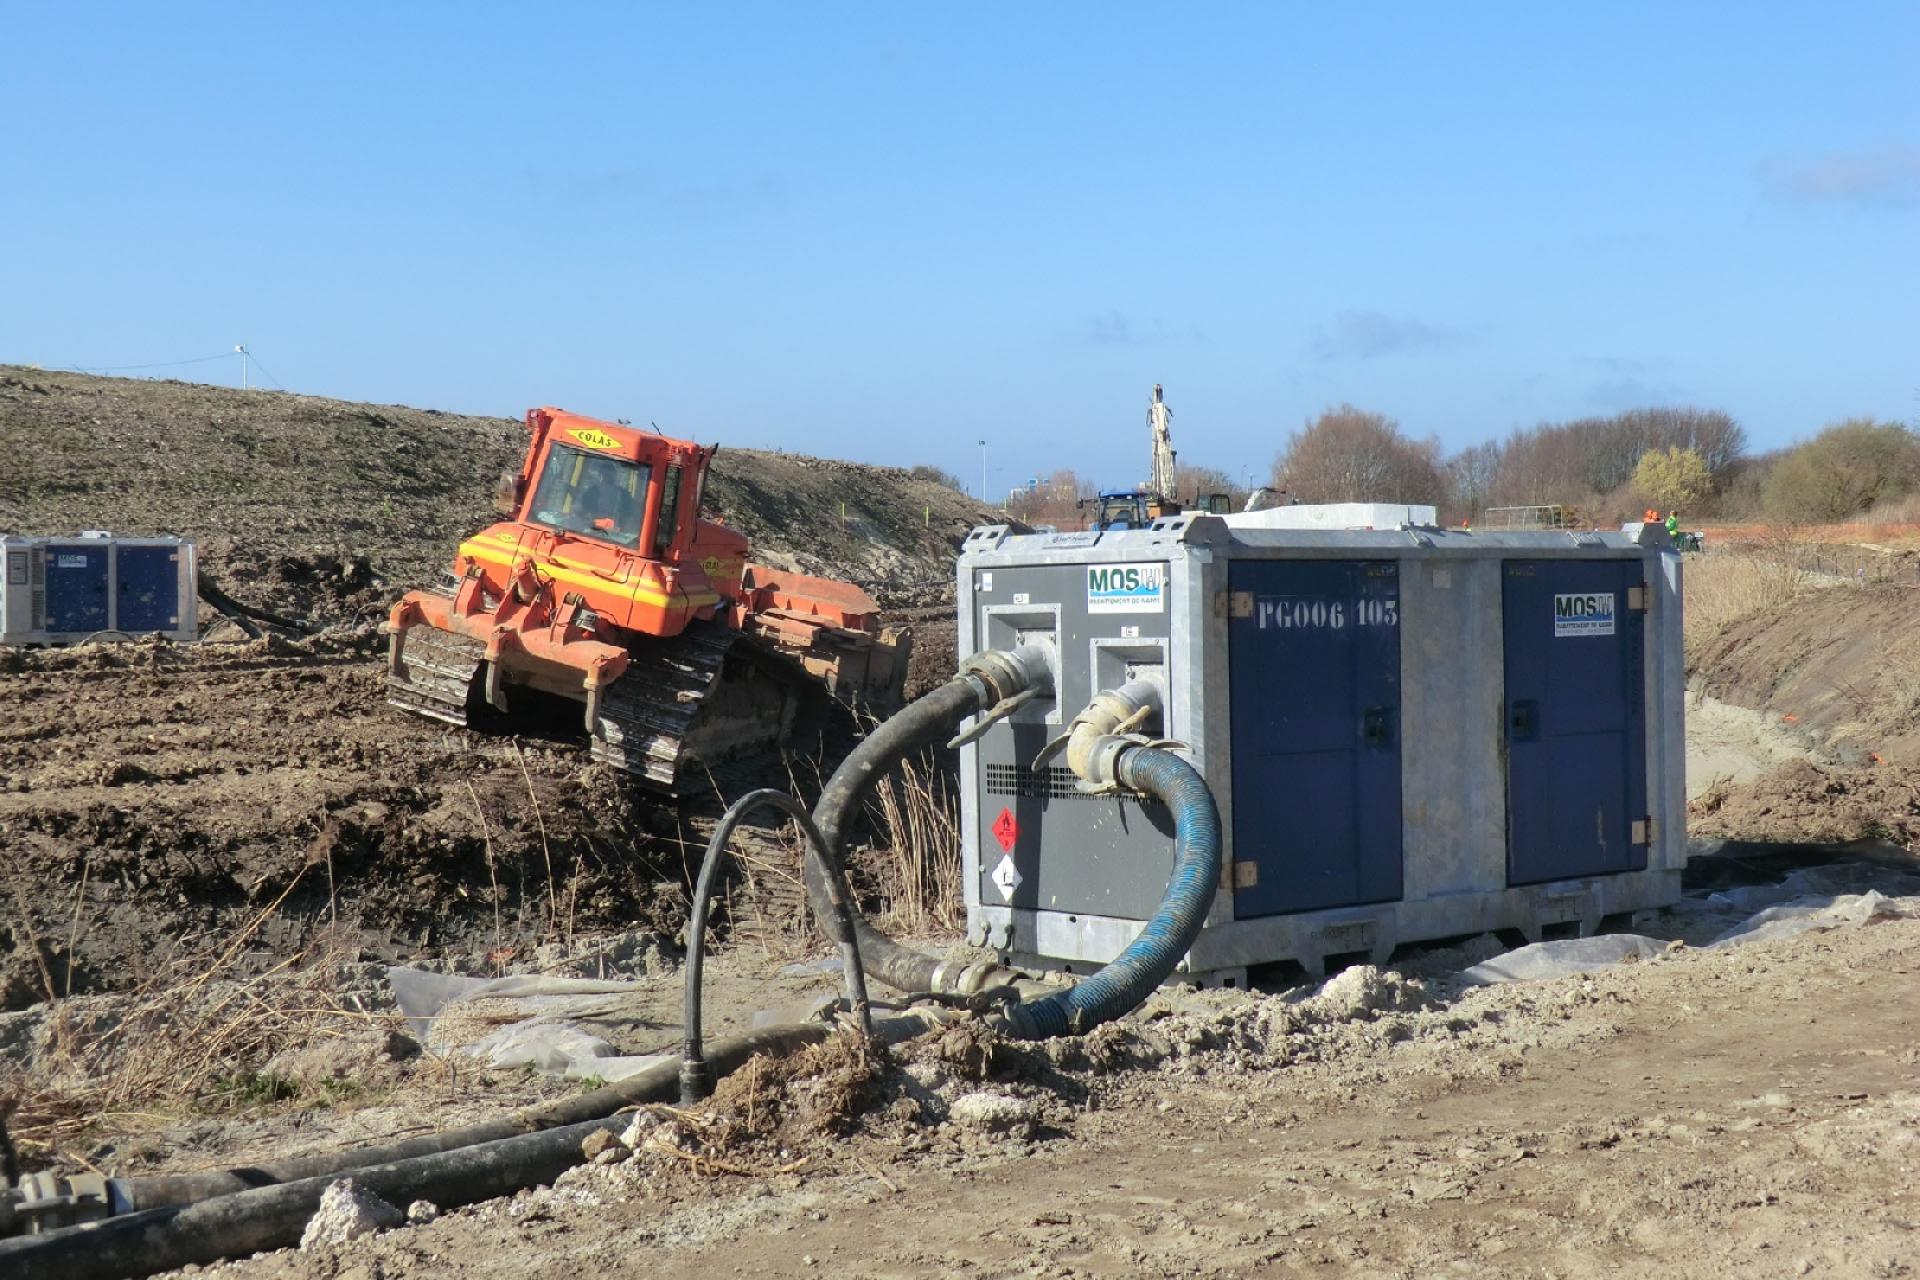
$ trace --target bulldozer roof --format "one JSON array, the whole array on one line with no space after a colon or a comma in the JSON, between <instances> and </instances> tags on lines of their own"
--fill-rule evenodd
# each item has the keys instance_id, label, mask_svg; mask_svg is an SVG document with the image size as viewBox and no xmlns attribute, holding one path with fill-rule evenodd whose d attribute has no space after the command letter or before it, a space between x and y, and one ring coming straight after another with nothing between
<instances>
[{"instance_id":1,"label":"bulldozer roof","mask_svg":"<svg viewBox=\"0 0 1920 1280\"><path fill-rule=\"evenodd\" d=\"M702 446L696 442L667 437L656 429L640 430L629 425L596 419L554 407L543 407L528 412L528 425L532 430L543 416L550 436L555 441L634 460L657 453L662 445L672 452L703 450L710 454L715 448Z\"/></svg>"}]
</instances>

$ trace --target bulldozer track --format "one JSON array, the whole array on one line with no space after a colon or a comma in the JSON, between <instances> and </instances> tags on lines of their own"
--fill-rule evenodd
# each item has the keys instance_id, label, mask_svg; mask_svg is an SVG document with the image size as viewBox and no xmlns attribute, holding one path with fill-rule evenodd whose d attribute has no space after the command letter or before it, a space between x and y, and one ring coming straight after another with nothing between
<instances>
[{"instance_id":1,"label":"bulldozer track","mask_svg":"<svg viewBox=\"0 0 1920 1280\"><path fill-rule=\"evenodd\" d=\"M590 754L656 790L675 795L727 794L777 775L789 713L771 708L773 720L762 726L740 724L741 700L750 685L790 702L800 696L806 674L741 633L714 623L697 623L675 638L638 640L630 646L628 669L603 692L589 735ZM394 706L459 727L471 727L470 708L477 706L475 684L486 662L482 641L424 626L408 628L388 679L387 701Z\"/></svg>"},{"instance_id":2,"label":"bulldozer track","mask_svg":"<svg viewBox=\"0 0 1920 1280\"><path fill-rule=\"evenodd\" d=\"M484 658L485 647L479 640L422 626L409 628L401 639L399 660L390 668L386 700L391 704L460 727L467 727L469 698L472 681Z\"/></svg>"},{"instance_id":3,"label":"bulldozer track","mask_svg":"<svg viewBox=\"0 0 1920 1280\"><path fill-rule=\"evenodd\" d=\"M595 758L669 791L705 790L708 782L697 770L683 777L687 734L722 675L729 656L742 637L736 632L709 624L697 624L671 640L650 639L631 648L628 670L605 691L591 734L591 755Z\"/></svg>"}]
</instances>

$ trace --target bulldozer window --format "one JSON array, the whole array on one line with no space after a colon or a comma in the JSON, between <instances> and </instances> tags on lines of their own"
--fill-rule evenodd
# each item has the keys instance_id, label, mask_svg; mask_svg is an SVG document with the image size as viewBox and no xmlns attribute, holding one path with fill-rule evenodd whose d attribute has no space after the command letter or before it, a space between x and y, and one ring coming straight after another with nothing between
<instances>
[{"instance_id":1,"label":"bulldozer window","mask_svg":"<svg viewBox=\"0 0 1920 1280\"><path fill-rule=\"evenodd\" d=\"M549 454L538 485L530 512L532 520L553 528L630 547L637 545L649 478L649 467L605 454L592 454L558 445Z\"/></svg>"},{"instance_id":2,"label":"bulldozer window","mask_svg":"<svg viewBox=\"0 0 1920 1280\"><path fill-rule=\"evenodd\" d=\"M677 465L669 465L664 469L660 512L653 551L656 557L664 556L674 539L676 532L676 520L682 480L682 468Z\"/></svg>"}]
</instances>

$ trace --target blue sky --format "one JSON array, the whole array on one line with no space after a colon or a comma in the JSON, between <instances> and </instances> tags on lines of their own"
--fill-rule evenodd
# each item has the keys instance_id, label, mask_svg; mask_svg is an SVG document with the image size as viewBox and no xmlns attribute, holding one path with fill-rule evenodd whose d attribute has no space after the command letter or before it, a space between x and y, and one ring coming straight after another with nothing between
<instances>
[{"instance_id":1,"label":"blue sky","mask_svg":"<svg viewBox=\"0 0 1920 1280\"><path fill-rule=\"evenodd\" d=\"M248 341L272 379L300 392L507 415L547 402L708 440L949 468L977 487L984 436L990 493L1061 465L1114 485L1143 478L1148 387L1165 383L1182 459L1260 473L1288 433L1327 405L1350 400L1456 446L1538 421L1671 402L1728 409L1768 448L1851 414L1920 418L1920 5L1001 6L127 5L11 3L0 100L11 156L0 214L0 361L97 368L200 357ZM238 358L159 372L233 381Z\"/></svg>"}]
</instances>

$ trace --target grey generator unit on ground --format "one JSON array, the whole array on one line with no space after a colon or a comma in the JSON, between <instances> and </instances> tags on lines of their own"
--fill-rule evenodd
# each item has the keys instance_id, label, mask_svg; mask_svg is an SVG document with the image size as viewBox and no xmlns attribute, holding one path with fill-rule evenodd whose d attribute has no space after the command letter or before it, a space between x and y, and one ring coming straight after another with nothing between
<instances>
[{"instance_id":1,"label":"grey generator unit on ground","mask_svg":"<svg viewBox=\"0 0 1920 1280\"><path fill-rule=\"evenodd\" d=\"M178 538L135 538L92 532L72 537L0 537L0 643L26 645L75 644L89 639L159 634L178 641L193 642L197 637L197 578L194 543Z\"/></svg>"},{"instance_id":2,"label":"grey generator unit on ground","mask_svg":"<svg viewBox=\"0 0 1920 1280\"><path fill-rule=\"evenodd\" d=\"M1170 814L1155 800L1085 793L1058 758L1036 770L1034 760L1098 691L1143 678L1159 687L1165 722L1146 731L1178 742L1212 788L1225 828L1221 888L1179 976L1218 985L1244 982L1248 968L1292 960L1319 974L1330 959L1384 961L1398 944L1510 929L1530 939L1591 934L1616 918L1677 901L1684 858L1684 708L1680 562L1661 531L1479 533L1417 525L1316 528L1299 506L1227 516L1176 514L1139 529L1017 535L1000 525L970 533L957 569L961 653L1036 645L1053 649L1054 690L995 724L961 753L963 857L969 940L1022 964L1084 973L1116 957L1160 905L1174 860Z\"/></svg>"}]
</instances>

